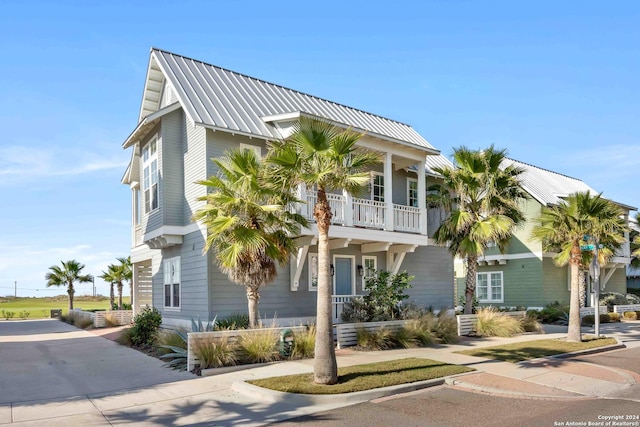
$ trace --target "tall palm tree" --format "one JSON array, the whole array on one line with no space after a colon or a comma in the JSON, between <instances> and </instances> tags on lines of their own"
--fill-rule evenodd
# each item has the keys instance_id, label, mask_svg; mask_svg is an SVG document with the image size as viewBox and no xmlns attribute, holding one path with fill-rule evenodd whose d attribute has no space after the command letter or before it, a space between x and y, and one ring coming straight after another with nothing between
<instances>
[{"instance_id":1,"label":"tall palm tree","mask_svg":"<svg viewBox=\"0 0 640 427\"><path fill-rule=\"evenodd\" d=\"M571 274L570 287L570 308L567 341L576 342L581 342L579 307L579 273L583 260L583 253L580 248L586 235L592 241L603 245L602 249L598 250L599 257L598 261L602 266L624 240L624 234L628 227L623 218L623 213L619 207L610 201L602 198L600 194L592 197L589 192L578 192L569 196L564 203L543 208L539 219L532 232L533 237L543 242L543 250L551 252L558 252L553 261L559 266L569 265Z\"/></svg>"},{"instance_id":2,"label":"tall palm tree","mask_svg":"<svg viewBox=\"0 0 640 427\"><path fill-rule=\"evenodd\" d=\"M102 274L97 277L102 279L110 285L110 301L109 310L113 309L115 301L114 287L118 280L118 274L116 270L116 266L114 264L110 264L107 268L107 271L102 270Z\"/></svg>"},{"instance_id":3,"label":"tall palm tree","mask_svg":"<svg viewBox=\"0 0 640 427\"><path fill-rule=\"evenodd\" d=\"M290 188L279 192L267 183L266 168L252 150L235 150L219 159L212 159L220 174L198 183L207 187L209 193L199 199L206 201L206 205L194 214L194 218L206 225L208 231L205 252L213 248L219 269L226 274L231 281L246 287L250 325L253 329L258 326L258 306L260 295L259 288L273 281L277 274L277 264L285 265L296 247L293 237L299 234L301 226L307 226L307 220L290 209L296 201Z\"/></svg>"},{"instance_id":4,"label":"tall palm tree","mask_svg":"<svg viewBox=\"0 0 640 427\"><path fill-rule=\"evenodd\" d=\"M445 209L451 209L451 214L446 218L435 232L434 237L439 244L446 245L452 254L463 259L466 267L464 314L472 314L476 283L477 261L489 244L494 242L501 251L505 250L515 228L525 219L518 203L527 196L520 186L520 175L524 170L512 165L503 168L503 163L506 158L506 150L500 150L492 146L484 150L471 150L465 147L454 149L453 157L456 167L446 167L434 168L443 178L444 190L440 190L441 195L448 192L454 196L449 204L444 204ZM437 198L432 197L430 201L435 202Z\"/></svg>"},{"instance_id":5,"label":"tall palm tree","mask_svg":"<svg viewBox=\"0 0 640 427\"><path fill-rule=\"evenodd\" d=\"M630 238L631 242L630 246L631 252L631 266L637 269L640 268L640 233L634 229L630 229ZM640 224L640 212L636 216L636 224Z\"/></svg>"},{"instance_id":6,"label":"tall palm tree","mask_svg":"<svg viewBox=\"0 0 640 427\"><path fill-rule=\"evenodd\" d=\"M131 303L133 303L133 294L132 271L132 266L131 262L130 257L118 257L117 260L119 264L117 264L117 269L119 277L118 286L118 304L119 310L123 309L122 295L123 285L124 281L128 281L130 289L130 293Z\"/></svg>"},{"instance_id":7,"label":"tall palm tree","mask_svg":"<svg viewBox=\"0 0 640 427\"><path fill-rule=\"evenodd\" d=\"M83 275L82 271L85 267L85 265L75 260L70 260L65 262L61 260L61 266L56 265L49 267L50 271L46 273L45 278L47 287L54 286L67 286L68 302L68 309L73 310L73 301L75 292L74 283L87 283L92 282L92 275Z\"/></svg>"},{"instance_id":8,"label":"tall palm tree","mask_svg":"<svg viewBox=\"0 0 640 427\"><path fill-rule=\"evenodd\" d=\"M332 214L326 192L343 190L355 195L369 180L369 174L364 170L379 160L379 156L371 152L356 149L355 144L362 135L348 130L341 129L325 121L302 117L295 126L293 134L285 140L272 142L269 160L274 169L273 177L280 179L283 188L294 188L301 184L317 189L317 201L313 211L318 230L318 271L316 333L314 369L314 382L322 384L335 384L337 380L337 368L332 330L331 305L332 288L330 278L329 239L329 231Z\"/></svg>"}]
</instances>

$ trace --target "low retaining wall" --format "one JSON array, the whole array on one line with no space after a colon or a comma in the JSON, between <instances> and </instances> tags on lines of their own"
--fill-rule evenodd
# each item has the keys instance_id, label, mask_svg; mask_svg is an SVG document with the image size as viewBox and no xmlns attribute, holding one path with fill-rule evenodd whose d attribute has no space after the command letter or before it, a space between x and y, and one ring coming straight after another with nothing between
<instances>
[{"instance_id":1,"label":"low retaining wall","mask_svg":"<svg viewBox=\"0 0 640 427\"><path fill-rule=\"evenodd\" d=\"M469 314L465 315L456 315L458 334L460 336L465 336L470 334L475 331L477 323L477 314ZM527 313L524 311L515 311L513 312L501 312L501 314L516 317L524 317Z\"/></svg>"},{"instance_id":2,"label":"low retaining wall","mask_svg":"<svg viewBox=\"0 0 640 427\"><path fill-rule=\"evenodd\" d=\"M306 326L296 326L294 327L268 328L258 329L236 330L231 330L208 332L192 332L188 333L187 348L187 371L191 371L199 364L199 360L195 354L194 349L195 342L198 340L209 339L213 340L225 337L230 341L237 341L240 335L246 334L257 333L268 331L273 331L279 338L279 335L282 330L289 329L296 333L304 332L307 329Z\"/></svg>"},{"instance_id":3,"label":"low retaining wall","mask_svg":"<svg viewBox=\"0 0 640 427\"><path fill-rule=\"evenodd\" d=\"M616 313L622 314L627 311L640 311L640 304L634 304L630 305L614 305L613 310Z\"/></svg>"},{"instance_id":4,"label":"low retaining wall","mask_svg":"<svg viewBox=\"0 0 640 427\"><path fill-rule=\"evenodd\" d=\"M580 308L580 318L582 318L588 315L595 315L595 308L593 307L582 307L584 308ZM607 314L608 310L607 306L599 306L599 313L602 314Z\"/></svg>"},{"instance_id":5,"label":"low retaining wall","mask_svg":"<svg viewBox=\"0 0 640 427\"><path fill-rule=\"evenodd\" d=\"M73 317L87 318L92 320L94 327L99 328L107 326L107 321L114 325L118 326L130 324L133 318L133 310L115 310L103 311L89 312L78 309L74 309L69 312Z\"/></svg>"},{"instance_id":6,"label":"low retaining wall","mask_svg":"<svg viewBox=\"0 0 640 427\"><path fill-rule=\"evenodd\" d=\"M398 320L396 321L387 321L358 323L342 323L334 325L335 326L336 334L337 347L340 348L357 345L357 333L360 328L369 331L374 331L383 328L394 331L401 328L409 321L407 320Z\"/></svg>"}]
</instances>

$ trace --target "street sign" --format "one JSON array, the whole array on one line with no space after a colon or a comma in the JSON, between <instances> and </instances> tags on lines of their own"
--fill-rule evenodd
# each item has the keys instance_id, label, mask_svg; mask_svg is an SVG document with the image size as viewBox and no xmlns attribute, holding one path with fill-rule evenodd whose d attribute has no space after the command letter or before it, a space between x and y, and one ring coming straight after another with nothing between
<instances>
[{"instance_id":1,"label":"street sign","mask_svg":"<svg viewBox=\"0 0 640 427\"><path fill-rule=\"evenodd\" d=\"M595 249L595 245L593 244L590 244L586 245L581 245L580 248L583 251L591 251Z\"/></svg>"}]
</instances>

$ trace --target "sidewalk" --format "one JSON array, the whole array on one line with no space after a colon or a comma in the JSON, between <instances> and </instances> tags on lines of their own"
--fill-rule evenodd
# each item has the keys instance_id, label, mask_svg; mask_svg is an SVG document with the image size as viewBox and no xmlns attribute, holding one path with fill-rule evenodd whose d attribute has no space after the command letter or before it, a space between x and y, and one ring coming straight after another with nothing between
<instances>
[{"instance_id":1,"label":"sidewalk","mask_svg":"<svg viewBox=\"0 0 640 427\"><path fill-rule=\"evenodd\" d=\"M247 387L242 381L281 375L313 372L313 360L277 363L236 372L163 384L145 388L119 391L114 393L79 396L68 399L22 402L0 406L0 424L56 426L133 424L143 426L174 425L200 425L237 426L259 425L344 406L418 388L415 384L344 395L305 397ZM503 343L563 337L563 333L549 331L546 335L524 335L512 338L464 339L460 344L439 347L375 352L338 351L338 366L345 366L410 357L428 358L473 367L476 372L447 379L449 386L479 392L540 399L578 399L602 397L631 386L640 379L625 371L598 366L568 359L546 359L517 364L488 360L453 353L458 350L496 345ZM640 347L640 323L621 325L603 328L602 333L617 338L629 347ZM431 382L439 385L444 381Z\"/></svg>"}]
</instances>

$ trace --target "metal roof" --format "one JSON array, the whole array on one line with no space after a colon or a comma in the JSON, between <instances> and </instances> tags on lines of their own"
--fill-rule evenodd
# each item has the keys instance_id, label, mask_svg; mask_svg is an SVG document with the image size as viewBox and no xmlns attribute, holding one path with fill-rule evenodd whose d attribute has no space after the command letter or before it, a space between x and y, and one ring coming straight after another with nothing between
<instances>
[{"instance_id":1,"label":"metal roof","mask_svg":"<svg viewBox=\"0 0 640 427\"><path fill-rule=\"evenodd\" d=\"M140 120L153 111L153 106L157 105L159 98L158 85L159 71L168 79L187 114L195 123L214 128L270 139L280 137L276 128L262 121L263 117L299 112L321 117L359 129L371 134L405 142L433 152L438 152L409 125L287 88L163 50L151 48L151 57L141 112Z\"/></svg>"},{"instance_id":2,"label":"metal roof","mask_svg":"<svg viewBox=\"0 0 640 427\"><path fill-rule=\"evenodd\" d=\"M522 162L507 158L503 163L504 167L512 165L522 168L524 171L521 175L521 184L524 190L528 193L535 199L544 205L558 204L562 202L562 198L574 193L587 191L594 195L600 194L598 192L579 179L548 170Z\"/></svg>"}]
</instances>

